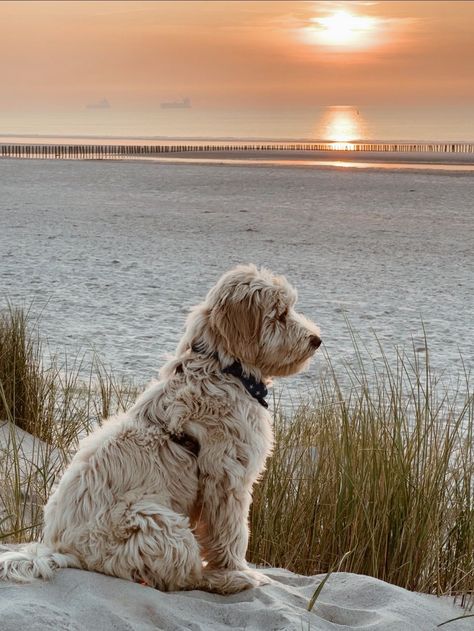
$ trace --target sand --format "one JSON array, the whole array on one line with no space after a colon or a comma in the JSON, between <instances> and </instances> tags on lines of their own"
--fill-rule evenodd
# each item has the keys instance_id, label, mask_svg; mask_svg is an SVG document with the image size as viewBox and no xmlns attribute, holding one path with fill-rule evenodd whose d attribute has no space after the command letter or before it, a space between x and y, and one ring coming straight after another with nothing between
<instances>
[{"instance_id":1,"label":"sand","mask_svg":"<svg viewBox=\"0 0 474 631\"><path fill-rule=\"evenodd\" d=\"M33 462L40 466L47 461L51 463L60 463L61 457L59 450L18 427L15 426L8 422L0 422L0 454L6 450L11 452L13 439L20 455L18 466L22 476L27 475L30 469L30 464Z\"/></svg>"},{"instance_id":2,"label":"sand","mask_svg":"<svg viewBox=\"0 0 474 631\"><path fill-rule=\"evenodd\" d=\"M424 352L422 320L429 336L432 366L453 378L464 370L458 352L470 366L474 357L474 329L471 314L474 309L474 275L472 205L472 175L460 173L334 169L122 162L0 160L0 293L17 306L25 305L39 320L53 352L66 348L70 360L93 346L115 373L145 384L162 364L164 355L175 350L189 308L201 300L222 272L239 262L255 262L287 275L299 291L298 308L321 326L324 347L335 365L358 365L345 316L377 361L383 361L373 330L388 354L396 346L410 350L413 342L421 359ZM278 382L293 393L311 391L324 364L321 353L306 373ZM85 380L89 377L87 362L83 362Z\"/></svg>"},{"instance_id":3,"label":"sand","mask_svg":"<svg viewBox=\"0 0 474 631\"><path fill-rule=\"evenodd\" d=\"M53 476L56 471L61 470L66 456L54 447L8 422L0 422L0 522L3 532L16 529L12 515L15 511L15 502L10 500L20 489L24 523L28 524L35 523L42 512L42 503L40 490L44 487L44 472L48 471L48 476ZM18 461L13 456L14 452L18 454Z\"/></svg>"},{"instance_id":4,"label":"sand","mask_svg":"<svg viewBox=\"0 0 474 631\"><path fill-rule=\"evenodd\" d=\"M17 631L22 628L31 631L61 630L68 631L113 631L150 630L175 631L182 630L197 631L233 629L252 631L300 631L305 630L332 631L342 629L365 629L373 631L433 631L438 624L464 614L460 608L452 605L450 600L414 593L369 577L346 573L333 574L326 583L312 611L307 611L308 602L323 576L299 576L283 569L268 569L263 572L273 580L270 585L226 597L197 591L166 593L123 580L85 571L67 569L59 571L51 583L39 581L29 585L0 585L0 626L3 631ZM472 617L442 627L451 631L472 630L474 626Z\"/></svg>"}]
</instances>

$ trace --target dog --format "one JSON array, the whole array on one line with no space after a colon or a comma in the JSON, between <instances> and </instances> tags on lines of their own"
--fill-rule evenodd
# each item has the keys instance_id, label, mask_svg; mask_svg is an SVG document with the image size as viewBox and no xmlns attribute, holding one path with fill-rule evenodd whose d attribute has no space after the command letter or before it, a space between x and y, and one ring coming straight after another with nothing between
<instances>
[{"instance_id":1,"label":"dog","mask_svg":"<svg viewBox=\"0 0 474 631\"><path fill-rule=\"evenodd\" d=\"M44 540L0 555L0 579L22 582L51 577L57 568L75 567L143 583L164 591L199 589L227 595L270 582L265 576L249 568L245 560L249 534L248 518L253 486L262 473L273 444L272 423L265 398L271 378L292 375L303 369L321 343L318 326L294 310L297 293L285 278L251 265L241 265L224 274L207 295L205 301L192 309L175 355L161 369L158 380L151 383L128 411L110 419L84 439L44 509Z\"/></svg>"}]
</instances>

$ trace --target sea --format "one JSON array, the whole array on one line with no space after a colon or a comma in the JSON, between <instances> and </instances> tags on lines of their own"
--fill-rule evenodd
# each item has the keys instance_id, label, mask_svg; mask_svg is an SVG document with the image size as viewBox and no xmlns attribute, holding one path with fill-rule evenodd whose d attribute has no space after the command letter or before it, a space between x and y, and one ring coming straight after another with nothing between
<instances>
[{"instance_id":1,"label":"sea","mask_svg":"<svg viewBox=\"0 0 474 631\"><path fill-rule=\"evenodd\" d=\"M109 107L83 107L66 111L61 109L47 111L22 109L14 111L0 111L0 142L15 138L24 139L67 137L108 141L132 139L216 139L311 140L348 141L355 140L402 141L474 141L474 110L471 102L456 107L445 105L415 106L368 106L353 104L341 104L288 109L268 108L229 109L204 107L191 103L189 108L161 108L158 103L155 108L144 110L124 110L105 100Z\"/></svg>"}]
</instances>

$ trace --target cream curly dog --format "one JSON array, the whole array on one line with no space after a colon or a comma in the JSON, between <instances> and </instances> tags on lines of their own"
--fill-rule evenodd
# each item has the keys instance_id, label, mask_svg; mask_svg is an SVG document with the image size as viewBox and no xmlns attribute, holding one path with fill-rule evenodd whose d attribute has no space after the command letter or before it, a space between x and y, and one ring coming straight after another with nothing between
<instances>
[{"instance_id":1,"label":"cream curly dog","mask_svg":"<svg viewBox=\"0 0 474 631\"><path fill-rule=\"evenodd\" d=\"M107 421L84 440L45 507L43 541L0 555L0 578L19 581L50 577L57 567L77 567L148 584L162 590L202 589L227 594L269 582L263 575L249 569L245 560L248 538L248 515L253 487L272 448L271 418L264 399L270 378L300 372L320 344L318 327L294 310L297 293L285 279L252 265L240 266L223 275L202 303L192 310L175 356L161 370L159 380L152 382L129 411Z\"/></svg>"}]
</instances>

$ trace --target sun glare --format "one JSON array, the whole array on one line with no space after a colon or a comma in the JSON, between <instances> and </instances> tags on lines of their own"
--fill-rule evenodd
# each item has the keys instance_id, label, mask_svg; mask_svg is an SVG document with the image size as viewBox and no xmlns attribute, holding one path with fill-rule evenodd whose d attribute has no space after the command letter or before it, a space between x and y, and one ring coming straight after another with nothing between
<instances>
[{"instance_id":1,"label":"sun glare","mask_svg":"<svg viewBox=\"0 0 474 631\"><path fill-rule=\"evenodd\" d=\"M362 46L370 44L370 36L376 25L376 18L364 16L357 16L345 11L341 10L328 17L316 18L311 18L312 25L305 27L305 39L311 43L315 44L319 44L327 46L340 47Z\"/></svg>"},{"instance_id":2,"label":"sun glare","mask_svg":"<svg viewBox=\"0 0 474 631\"><path fill-rule=\"evenodd\" d=\"M315 138L327 141L332 141L332 149L353 149L352 142L365 136L367 132L367 125L365 119L357 107L351 106L331 106L326 109L318 122L314 135Z\"/></svg>"}]
</instances>

